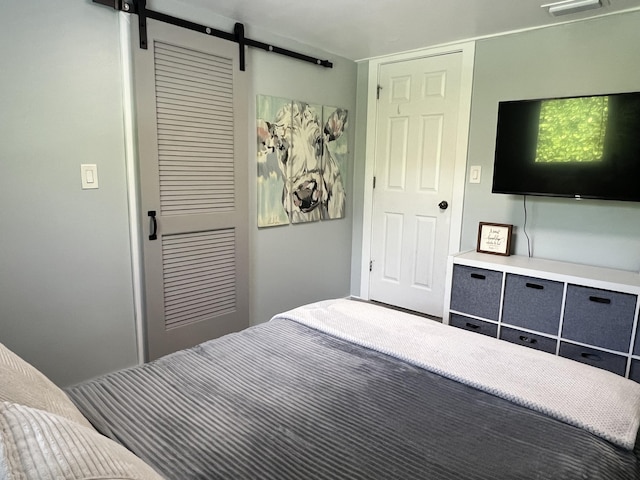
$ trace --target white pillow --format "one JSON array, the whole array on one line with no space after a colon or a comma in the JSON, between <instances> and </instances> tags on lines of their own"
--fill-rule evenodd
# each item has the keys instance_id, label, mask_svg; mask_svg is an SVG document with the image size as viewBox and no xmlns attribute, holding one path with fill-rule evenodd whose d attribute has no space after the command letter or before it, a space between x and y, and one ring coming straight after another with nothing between
<instances>
[{"instance_id":1,"label":"white pillow","mask_svg":"<svg viewBox=\"0 0 640 480\"><path fill-rule=\"evenodd\" d=\"M75 421L87 427L93 428L88 421L76 407L66 394L38 370L0 343L0 401L6 401L25 405L54 413Z\"/></svg>"},{"instance_id":2,"label":"white pillow","mask_svg":"<svg viewBox=\"0 0 640 480\"><path fill-rule=\"evenodd\" d=\"M85 480L93 479L146 480L163 480L160 476L149 466L125 448L94 430L80 425L64 417L22 405L2 401L0 405L0 477L4 480Z\"/></svg>"}]
</instances>

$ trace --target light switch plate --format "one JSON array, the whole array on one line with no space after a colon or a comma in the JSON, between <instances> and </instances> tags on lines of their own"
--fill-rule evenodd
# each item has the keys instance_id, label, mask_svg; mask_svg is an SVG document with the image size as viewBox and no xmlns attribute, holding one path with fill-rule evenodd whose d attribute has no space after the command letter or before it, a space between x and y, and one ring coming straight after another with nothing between
<instances>
[{"instance_id":1,"label":"light switch plate","mask_svg":"<svg viewBox=\"0 0 640 480\"><path fill-rule=\"evenodd\" d=\"M81 164L81 171L82 189L95 189L99 188L97 168L97 164Z\"/></svg>"},{"instance_id":2,"label":"light switch plate","mask_svg":"<svg viewBox=\"0 0 640 480\"><path fill-rule=\"evenodd\" d=\"M481 166L472 166L470 167L469 176L469 183L476 183L476 184L480 183L481 177Z\"/></svg>"}]
</instances>

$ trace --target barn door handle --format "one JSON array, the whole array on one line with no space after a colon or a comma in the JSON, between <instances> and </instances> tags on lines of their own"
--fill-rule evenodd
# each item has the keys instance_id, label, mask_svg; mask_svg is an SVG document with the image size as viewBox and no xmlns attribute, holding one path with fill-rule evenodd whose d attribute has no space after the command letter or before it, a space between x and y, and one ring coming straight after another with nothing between
<instances>
[{"instance_id":1,"label":"barn door handle","mask_svg":"<svg viewBox=\"0 0 640 480\"><path fill-rule=\"evenodd\" d=\"M443 200L438 205L439 208L443 210L446 210L448 207L449 206L447 201Z\"/></svg>"},{"instance_id":2,"label":"barn door handle","mask_svg":"<svg viewBox=\"0 0 640 480\"><path fill-rule=\"evenodd\" d=\"M149 240L156 240L157 238L157 228L156 211L148 211L148 216L150 217L151 221L151 232L149 236Z\"/></svg>"}]
</instances>

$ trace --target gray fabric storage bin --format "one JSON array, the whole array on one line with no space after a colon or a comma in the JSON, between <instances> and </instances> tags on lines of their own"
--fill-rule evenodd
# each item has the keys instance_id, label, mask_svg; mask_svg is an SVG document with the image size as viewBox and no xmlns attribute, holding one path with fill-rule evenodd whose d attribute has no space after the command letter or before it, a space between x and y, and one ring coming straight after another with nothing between
<instances>
[{"instance_id":1,"label":"gray fabric storage bin","mask_svg":"<svg viewBox=\"0 0 640 480\"><path fill-rule=\"evenodd\" d=\"M454 265L450 309L484 318L497 321L499 316L502 281L502 272L459 265Z\"/></svg>"},{"instance_id":2,"label":"gray fabric storage bin","mask_svg":"<svg viewBox=\"0 0 640 480\"><path fill-rule=\"evenodd\" d=\"M452 313L450 314L449 325L451 325L460 328L477 333L493 337L497 337L497 333L498 325L480 320Z\"/></svg>"},{"instance_id":3,"label":"gray fabric storage bin","mask_svg":"<svg viewBox=\"0 0 640 480\"><path fill-rule=\"evenodd\" d=\"M626 353L629 351L637 297L634 295L573 285L568 285L562 334L563 338Z\"/></svg>"},{"instance_id":4,"label":"gray fabric storage bin","mask_svg":"<svg viewBox=\"0 0 640 480\"><path fill-rule=\"evenodd\" d=\"M596 367L604 369L619 375L624 376L626 372L627 357L582 346L563 342L561 342L559 352L560 356L567 358Z\"/></svg>"},{"instance_id":5,"label":"gray fabric storage bin","mask_svg":"<svg viewBox=\"0 0 640 480\"><path fill-rule=\"evenodd\" d=\"M512 274L507 274L505 282L505 289L502 322L513 325L554 335L558 335L559 324L561 315L564 284L560 282Z\"/></svg>"},{"instance_id":6,"label":"gray fabric storage bin","mask_svg":"<svg viewBox=\"0 0 640 480\"><path fill-rule=\"evenodd\" d=\"M629 378L630 379L636 382L640 383L640 360L634 359L632 359L631 363L631 367L630 371Z\"/></svg>"},{"instance_id":7,"label":"gray fabric storage bin","mask_svg":"<svg viewBox=\"0 0 640 480\"><path fill-rule=\"evenodd\" d=\"M544 336L515 329L509 328L503 326L500 331L500 339L513 343L531 348L553 354L556 353L557 340Z\"/></svg>"},{"instance_id":8,"label":"gray fabric storage bin","mask_svg":"<svg viewBox=\"0 0 640 480\"><path fill-rule=\"evenodd\" d=\"M639 324L636 329L636 334L634 346L633 354L636 355L640 356L640 324Z\"/></svg>"}]
</instances>

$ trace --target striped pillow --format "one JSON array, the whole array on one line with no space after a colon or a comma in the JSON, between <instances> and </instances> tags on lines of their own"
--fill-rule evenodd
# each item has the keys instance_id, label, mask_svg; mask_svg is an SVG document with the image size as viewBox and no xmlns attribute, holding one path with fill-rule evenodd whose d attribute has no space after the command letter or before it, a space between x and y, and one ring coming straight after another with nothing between
<instances>
[{"instance_id":1,"label":"striped pillow","mask_svg":"<svg viewBox=\"0 0 640 480\"><path fill-rule=\"evenodd\" d=\"M26 405L60 415L77 422L87 427L91 427L91 425L71 401L66 394L38 370L0 343L0 401L4 401Z\"/></svg>"},{"instance_id":2,"label":"striped pillow","mask_svg":"<svg viewBox=\"0 0 640 480\"><path fill-rule=\"evenodd\" d=\"M54 414L22 405L5 402L0 402L0 478L7 480L80 480L97 479L144 480L163 480L160 476L149 466L125 448L95 431L68 419Z\"/></svg>"}]
</instances>

